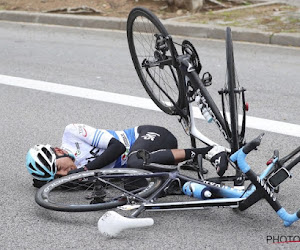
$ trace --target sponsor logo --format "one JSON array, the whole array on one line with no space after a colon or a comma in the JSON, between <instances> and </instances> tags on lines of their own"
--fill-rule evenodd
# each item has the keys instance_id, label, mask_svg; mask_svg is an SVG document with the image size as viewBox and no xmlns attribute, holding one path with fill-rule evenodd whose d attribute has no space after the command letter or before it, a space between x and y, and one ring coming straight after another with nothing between
<instances>
[{"instance_id":1,"label":"sponsor logo","mask_svg":"<svg viewBox=\"0 0 300 250\"><path fill-rule=\"evenodd\" d=\"M91 152L89 152L91 156L87 158L86 157L86 161L88 161L88 163L98 156L100 149L96 147L94 147L89 151Z\"/></svg>"},{"instance_id":2,"label":"sponsor logo","mask_svg":"<svg viewBox=\"0 0 300 250\"><path fill-rule=\"evenodd\" d=\"M129 148L126 148L126 150L121 156L121 165L124 165L127 161L129 152Z\"/></svg>"},{"instance_id":3,"label":"sponsor logo","mask_svg":"<svg viewBox=\"0 0 300 250\"><path fill-rule=\"evenodd\" d=\"M191 158L193 159L195 157L196 153L193 151L191 151Z\"/></svg>"},{"instance_id":4,"label":"sponsor logo","mask_svg":"<svg viewBox=\"0 0 300 250\"><path fill-rule=\"evenodd\" d=\"M80 147L78 142L76 142L75 145L76 145L76 149L75 156L77 156L81 154Z\"/></svg>"},{"instance_id":5,"label":"sponsor logo","mask_svg":"<svg viewBox=\"0 0 300 250\"><path fill-rule=\"evenodd\" d=\"M83 172L76 174L72 174L72 175L57 179L49 183L44 190L44 194L48 194L48 192L49 192L56 187L64 183L69 182L76 179L81 178L87 177L91 175L90 171L85 171L87 172Z\"/></svg>"},{"instance_id":6,"label":"sponsor logo","mask_svg":"<svg viewBox=\"0 0 300 250\"><path fill-rule=\"evenodd\" d=\"M271 199L272 197L273 201L276 201L276 196L275 198L274 194L264 181L262 179L261 180L259 176L257 176L257 180L264 190L267 192Z\"/></svg>"},{"instance_id":7,"label":"sponsor logo","mask_svg":"<svg viewBox=\"0 0 300 250\"><path fill-rule=\"evenodd\" d=\"M78 128L79 134L83 136L83 137L87 137L87 132L84 125L79 125Z\"/></svg>"},{"instance_id":8,"label":"sponsor logo","mask_svg":"<svg viewBox=\"0 0 300 250\"><path fill-rule=\"evenodd\" d=\"M154 132L147 132L147 134L143 136L140 136L145 140L149 140L154 141L156 137L160 137L160 135Z\"/></svg>"},{"instance_id":9,"label":"sponsor logo","mask_svg":"<svg viewBox=\"0 0 300 250\"><path fill-rule=\"evenodd\" d=\"M126 133L121 133L121 136L123 140L126 147L129 147L130 145L130 144L126 135L124 134Z\"/></svg>"},{"instance_id":10,"label":"sponsor logo","mask_svg":"<svg viewBox=\"0 0 300 250\"><path fill-rule=\"evenodd\" d=\"M191 63L188 63L188 66L187 71L190 72L195 71L195 69Z\"/></svg>"},{"instance_id":11,"label":"sponsor logo","mask_svg":"<svg viewBox=\"0 0 300 250\"><path fill-rule=\"evenodd\" d=\"M226 186L212 182L204 180L203 183L207 184L211 186L213 186L219 188L230 190L234 191L235 192L239 190L232 188L228 186Z\"/></svg>"},{"instance_id":12,"label":"sponsor logo","mask_svg":"<svg viewBox=\"0 0 300 250\"><path fill-rule=\"evenodd\" d=\"M215 159L215 160L212 164L216 167L218 167L220 164L221 160L221 156L217 159Z\"/></svg>"}]
</instances>

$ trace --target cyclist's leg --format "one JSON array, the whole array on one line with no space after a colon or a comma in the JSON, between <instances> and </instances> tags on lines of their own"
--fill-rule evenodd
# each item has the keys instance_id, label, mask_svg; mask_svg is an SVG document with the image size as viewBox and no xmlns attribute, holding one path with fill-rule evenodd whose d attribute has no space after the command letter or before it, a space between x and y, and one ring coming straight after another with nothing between
<instances>
[{"instance_id":1,"label":"cyclist's leg","mask_svg":"<svg viewBox=\"0 0 300 250\"><path fill-rule=\"evenodd\" d=\"M149 152L150 157L148 160L149 163L172 164L176 164L175 163L174 157L170 149L177 149L178 144L176 138L170 131L165 128L158 126L148 125L138 126L138 132L139 136L133 145L130 150L128 159L127 166L131 168L141 168L143 165L143 160L137 157L137 152L140 150L145 150Z\"/></svg>"},{"instance_id":2,"label":"cyclist's leg","mask_svg":"<svg viewBox=\"0 0 300 250\"><path fill-rule=\"evenodd\" d=\"M137 139L131 148L130 152L135 151L136 151L140 149L144 149L150 152L155 151L161 149L176 149L178 146L177 140L176 138L170 131L163 127L151 125L143 125L138 127L137 131L139 135Z\"/></svg>"},{"instance_id":3,"label":"cyclist's leg","mask_svg":"<svg viewBox=\"0 0 300 250\"><path fill-rule=\"evenodd\" d=\"M137 152L140 150L145 150L149 152L149 159L146 161L149 163L156 163L168 165L174 165L182 161L196 158L198 154L207 155L209 151L214 147L210 146L202 148L182 149L177 149L177 139L171 132L166 129L162 127L149 125L145 125L138 128L139 135L136 141L133 145L129 153L127 165L131 168L141 168L143 165L143 159L139 159L137 156Z\"/></svg>"}]
</instances>

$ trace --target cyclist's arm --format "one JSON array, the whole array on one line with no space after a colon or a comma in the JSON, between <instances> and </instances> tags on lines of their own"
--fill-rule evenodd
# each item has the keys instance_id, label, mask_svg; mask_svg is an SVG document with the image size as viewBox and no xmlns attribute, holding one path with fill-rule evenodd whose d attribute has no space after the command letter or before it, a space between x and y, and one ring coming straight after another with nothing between
<instances>
[{"instance_id":1,"label":"cyclist's arm","mask_svg":"<svg viewBox=\"0 0 300 250\"><path fill-rule=\"evenodd\" d=\"M120 156L124 153L126 149L124 145L120 142L114 138L112 138L109 143L107 149L99 156L95 158L96 159L90 162L85 166L85 170L90 170L99 169L104 167L116 160L117 160L119 156Z\"/></svg>"},{"instance_id":2,"label":"cyclist's arm","mask_svg":"<svg viewBox=\"0 0 300 250\"><path fill-rule=\"evenodd\" d=\"M69 174L79 172L84 170L88 170L99 169L104 167L118 159L118 157L124 153L126 149L122 143L116 139L108 132L106 130L96 129L90 126L82 124L71 124L66 127L64 135L64 139L67 140L71 138L76 138L96 148L104 149L104 152L89 163L83 168L78 169L70 171Z\"/></svg>"},{"instance_id":3,"label":"cyclist's arm","mask_svg":"<svg viewBox=\"0 0 300 250\"><path fill-rule=\"evenodd\" d=\"M66 126L63 136L63 142L66 141L74 140L75 141L79 140L84 142L96 148L99 148L106 149L111 139L114 138L110 133L105 130L99 129L83 124L70 124Z\"/></svg>"}]
</instances>

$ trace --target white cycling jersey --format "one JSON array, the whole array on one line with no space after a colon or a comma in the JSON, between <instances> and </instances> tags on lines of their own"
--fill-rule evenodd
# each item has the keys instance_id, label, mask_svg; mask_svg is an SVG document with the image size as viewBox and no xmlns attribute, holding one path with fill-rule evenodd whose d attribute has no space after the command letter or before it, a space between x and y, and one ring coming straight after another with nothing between
<instances>
[{"instance_id":1,"label":"white cycling jersey","mask_svg":"<svg viewBox=\"0 0 300 250\"><path fill-rule=\"evenodd\" d=\"M130 148L138 137L137 127L132 128L121 131L117 131L98 129L92 127L84 124L71 124L66 127L63 135L61 148L67 151L75 156L75 165L79 168L84 167L88 163L93 160L98 156L102 154L107 148L109 143L112 138L119 140L126 147L126 151L115 161L103 168L126 167L127 159Z\"/></svg>"}]
</instances>

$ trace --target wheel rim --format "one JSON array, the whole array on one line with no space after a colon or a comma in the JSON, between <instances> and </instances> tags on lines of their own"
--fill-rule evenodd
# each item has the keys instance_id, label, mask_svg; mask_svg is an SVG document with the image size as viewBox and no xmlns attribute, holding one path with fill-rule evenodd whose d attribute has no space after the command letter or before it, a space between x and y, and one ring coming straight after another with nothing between
<instances>
[{"instance_id":1,"label":"wheel rim","mask_svg":"<svg viewBox=\"0 0 300 250\"><path fill-rule=\"evenodd\" d=\"M227 66L225 84L224 88L232 92L225 95L225 105L226 105L225 109L231 113L228 117L231 127L231 133L232 143L231 147L233 152L239 149L239 123L238 125L239 119L239 114L241 115L243 111L243 107L242 94L233 92L234 89L239 89L240 85L238 79L235 66L234 59L233 47L231 33L231 29L227 27L226 34L226 54ZM234 97L231 101L229 95L233 95Z\"/></svg>"},{"instance_id":2,"label":"wheel rim","mask_svg":"<svg viewBox=\"0 0 300 250\"><path fill-rule=\"evenodd\" d=\"M131 51L135 66L141 80L150 96L152 95L159 103L163 108L172 110L174 106L165 93L167 93L172 100L177 104L179 100L178 79L176 70L174 67L166 65L162 67L156 66L146 68L147 62L152 62L164 60L168 55L170 58L170 51L163 51L165 50L154 48L157 43L157 39L165 37L166 33L164 31L160 30L158 26L154 24L145 16L137 15L132 22L130 33L131 33L131 40L133 47ZM164 45L167 46L166 42Z\"/></svg>"},{"instance_id":3,"label":"wheel rim","mask_svg":"<svg viewBox=\"0 0 300 250\"><path fill-rule=\"evenodd\" d=\"M116 171L115 169L111 171L106 170L104 175L99 175L99 171L88 171L85 173L80 173L59 179L56 180L46 185L39 190L36 195L36 202L40 205L51 210L75 212L88 211L111 208L122 205L127 204L127 199L124 195L124 191L114 187L117 186L124 190L124 179L117 178L113 179L106 176L111 175L109 176L117 175L125 175L130 176L138 174L148 174L149 172L134 171L130 170ZM147 178L149 184L145 187L139 187L131 186L130 192L137 193L142 196L148 196L148 189L154 188L152 180L153 179ZM131 178L129 178L127 182L127 186L130 185ZM103 186L103 192L99 189L94 188ZM108 180L113 184L106 183ZM91 204L91 202L96 202L96 204Z\"/></svg>"}]
</instances>

